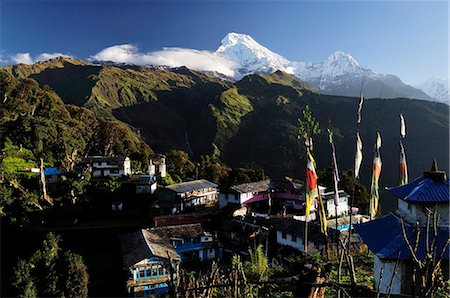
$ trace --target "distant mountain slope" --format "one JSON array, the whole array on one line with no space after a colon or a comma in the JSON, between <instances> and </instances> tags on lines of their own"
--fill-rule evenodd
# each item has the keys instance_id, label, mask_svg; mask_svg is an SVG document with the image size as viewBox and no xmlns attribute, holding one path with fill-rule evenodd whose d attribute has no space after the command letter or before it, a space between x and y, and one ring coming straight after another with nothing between
<instances>
[{"instance_id":1,"label":"distant mountain slope","mask_svg":"<svg viewBox=\"0 0 450 298\"><path fill-rule=\"evenodd\" d=\"M431 97L437 100L438 101L443 102L448 104L450 103L449 86L448 80L446 79L441 78L437 77L433 77L417 85L417 87L421 89Z\"/></svg>"},{"instance_id":2,"label":"distant mountain slope","mask_svg":"<svg viewBox=\"0 0 450 298\"><path fill-rule=\"evenodd\" d=\"M352 168L354 149L355 115L358 102L357 98L321 95L309 90L298 91L294 86L281 85L270 81L259 75L250 75L235 84L236 87L223 93L219 102L213 102L207 112L211 112L218 126L215 143L221 152L223 160L233 166L259 166L265 168L268 173L280 177L286 175L303 176L305 169L304 149L297 136L297 120L303 108L308 105L321 124L323 133L315 138L315 154L319 168L327 168L331 163L329 146L325 132L329 117L332 121L335 131L340 169ZM364 146L363 179L367 184L370 177L373 144L377 126L383 137L382 155L383 159L383 167L382 185L393 185L397 184L398 168L399 113L403 113L407 119L408 135L404 142L407 151L411 177L419 176L422 170L427 168L433 157L437 158L443 168L448 168L448 136L449 122L448 107L442 104L402 98L390 100L384 99L375 99L365 102L361 132ZM241 100L240 109L233 109L233 102ZM225 93L235 94L226 104L221 102L230 97ZM223 127L233 128L231 133ZM243 114L241 107L246 107Z\"/></svg>"},{"instance_id":3,"label":"distant mountain slope","mask_svg":"<svg viewBox=\"0 0 450 298\"><path fill-rule=\"evenodd\" d=\"M335 131L340 169L352 168L354 150L355 113L359 99L352 97L321 95L312 86L293 75L280 71L269 74L250 74L233 83L182 67L177 69L140 67L127 65L115 66L73 64L65 60L62 64L50 61L49 65L58 65L58 67L40 67L38 71L26 71L46 90L45 83L59 94L65 102L73 103L91 110L81 109L90 115L85 122L92 123L89 117L94 117L100 121L113 121L136 137L125 137L125 142L115 148L139 148L139 134L156 152L165 152L172 148L183 149L196 159L205 154L214 154L233 167L246 166L263 167L270 176L277 177L288 176L303 177L305 170L304 149L297 136L297 119L308 104L324 130L330 117ZM383 172L381 185L395 185L398 173L398 114L403 113L407 119L408 135L404 143L407 151L411 177L417 176L428 167L432 158L438 158L441 167L448 169L448 136L449 122L448 105L418 100L400 98L367 100L364 105L361 133L364 144L363 180L367 183L370 178L372 151L376 128L380 129L383 139ZM319 169L330 166L330 154L326 134L315 137L315 154ZM4 73L12 73L9 66ZM105 143L104 139L98 138L100 144ZM80 108L70 105L72 110ZM132 127L124 126L123 121ZM84 127L78 130L84 132Z\"/></svg>"}]
</instances>

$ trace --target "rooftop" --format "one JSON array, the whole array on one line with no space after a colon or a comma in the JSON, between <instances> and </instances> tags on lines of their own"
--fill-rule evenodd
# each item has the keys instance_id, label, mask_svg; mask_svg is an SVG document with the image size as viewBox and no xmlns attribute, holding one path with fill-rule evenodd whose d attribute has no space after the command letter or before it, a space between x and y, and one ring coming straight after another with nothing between
<instances>
[{"instance_id":1,"label":"rooftop","mask_svg":"<svg viewBox=\"0 0 450 298\"><path fill-rule=\"evenodd\" d=\"M188 239L195 238L206 235L206 234L200 223L196 223L192 224L187 224L167 226L153 228L148 230L158 235L162 238L168 239L172 239L176 238L181 239Z\"/></svg>"},{"instance_id":2,"label":"rooftop","mask_svg":"<svg viewBox=\"0 0 450 298\"><path fill-rule=\"evenodd\" d=\"M190 192L207 188L216 188L219 186L218 185L207 180L203 179L199 180L196 180L174 184L165 187L168 189L177 193L183 193Z\"/></svg>"},{"instance_id":3,"label":"rooftop","mask_svg":"<svg viewBox=\"0 0 450 298\"><path fill-rule=\"evenodd\" d=\"M420 203L447 203L450 201L449 190L450 185L449 180L446 176L445 172L438 170L436 161L434 159L431 171L424 172L422 177L417 178L409 183L401 186L387 188L388 191L396 197L407 202Z\"/></svg>"},{"instance_id":4,"label":"rooftop","mask_svg":"<svg viewBox=\"0 0 450 298\"><path fill-rule=\"evenodd\" d=\"M260 192L264 191L268 191L270 189L270 185L271 183L270 179L265 180L256 182L248 183L232 186L230 189L239 193Z\"/></svg>"},{"instance_id":5,"label":"rooftop","mask_svg":"<svg viewBox=\"0 0 450 298\"><path fill-rule=\"evenodd\" d=\"M120 235L120 239L123 257L123 264L128 268L145 259L153 257L159 257L168 260L169 255L172 260L180 260L180 257L167 239L162 238L158 234L148 230L142 229L141 230L123 235Z\"/></svg>"},{"instance_id":6,"label":"rooftop","mask_svg":"<svg viewBox=\"0 0 450 298\"><path fill-rule=\"evenodd\" d=\"M50 168L45 168L44 171L44 175L61 175L62 173L60 169L59 168L49 167Z\"/></svg>"},{"instance_id":7,"label":"rooftop","mask_svg":"<svg viewBox=\"0 0 450 298\"><path fill-rule=\"evenodd\" d=\"M355 225L355 229L372 252L380 258L385 259L390 259L394 260L399 259L406 260L411 259L410 253L402 234L400 218L391 212L390 214L362 224ZM446 242L449 238L449 227L439 227L436 240L436 253L440 253ZM426 227L420 228L420 234L417 251L417 257L424 260L426 253ZM414 227L409 224L405 223L405 231L411 245L415 245L414 234ZM442 259L449 260L449 248L447 245ZM431 242L434 236L430 236Z\"/></svg>"},{"instance_id":8,"label":"rooftop","mask_svg":"<svg viewBox=\"0 0 450 298\"><path fill-rule=\"evenodd\" d=\"M118 163L122 163L129 157L117 157L99 156L88 156L82 161L85 162L90 163L97 162L101 162Z\"/></svg>"}]
</instances>

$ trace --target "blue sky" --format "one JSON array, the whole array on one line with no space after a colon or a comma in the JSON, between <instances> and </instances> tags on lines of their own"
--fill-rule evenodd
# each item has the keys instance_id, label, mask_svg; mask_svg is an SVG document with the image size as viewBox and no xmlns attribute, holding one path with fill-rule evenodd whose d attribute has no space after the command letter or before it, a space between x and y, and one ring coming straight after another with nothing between
<instances>
[{"instance_id":1,"label":"blue sky","mask_svg":"<svg viewBox=\"0 0 450 298\"><path fill-rule=\"evenodd\" d=\"M0 0L0 40L1 56L6 64L9 56L19 53L29 53L33 57L46 53L63 53L85 59L107 47L122 44L135 44L144 52L159 50L164 47L179 47L215 51L220 44L221 39L229 32L237 32L251 35L255 40L277 53L293 61L322 61L338 49L351 55L362 65L381 73L394 73L408 83L415 83L433 76L448 77L448 2L416 1L412 2L400 1L243 1L118 1L105 0L81 1L55 1Z\"/></svg>"}]
</instances>

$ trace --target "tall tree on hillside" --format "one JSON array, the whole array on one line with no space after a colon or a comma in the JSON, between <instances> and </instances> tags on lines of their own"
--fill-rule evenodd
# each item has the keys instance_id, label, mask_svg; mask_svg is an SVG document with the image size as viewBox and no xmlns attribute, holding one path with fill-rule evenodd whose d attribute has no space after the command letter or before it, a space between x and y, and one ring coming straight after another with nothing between
<instances>
[{"instance_id":1,"label":"tall tree on hillside","mask_svg":"<svg viewBox=\"0 0 450 298\"><path fill-rule=\"evenodd\" d=\"M42 247L38 250L27 260L19 260L15 270L12 283L16 290L19 297L88 297L88 276L87 269L83 261L82 257L69 251L63 252L59 245L61 240L59 236L49 232L43 242Z\"/></svg>"}]
</instances>

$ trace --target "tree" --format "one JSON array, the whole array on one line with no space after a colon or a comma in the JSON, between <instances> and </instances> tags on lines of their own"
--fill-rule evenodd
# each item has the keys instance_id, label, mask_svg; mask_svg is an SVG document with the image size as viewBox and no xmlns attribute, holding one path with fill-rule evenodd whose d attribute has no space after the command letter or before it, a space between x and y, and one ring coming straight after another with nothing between
<instances>
[{"instance_id":1,"label":"tree","mask_svg":"<svg viewBox=\"0 0 450 298\"><path fill-rule=\"evenodd\" d=\"M189 155L185 152L181 150L177 150L173 149L175 150L170 150L167 154L167 167L168 171L174 179L174 180L178 180L178 176L182 180L189 176L192 176L195 172L195 164L189 159Z\"/></svg>"},{"instance_id":2,"label":"tree","mask_svg":"<svg viewBox=\"0 0 450 298\"><path fill-rule=\"evenodd\" d=\"M16 290L19 297L35 297L39 296L50 297L88 297L88 277L87 269L83 261L82 257L69 251L63 251L60 247L61 237L52 233L48 233L40 248L27 260L19 260L15 270L12 283Z\"/></svg>"},{"instance_id":3,"label":"tree","mask_svg":"<svg viewBox=\"0 0 450 298\"><path fill-rule=\"evenodd\" d=\"M87 268L83 261L82 257L69 251L68 251L63 254L62 263L62 269L65 276L64 293L64 297L88 297L88 282L89 276L87 272Z\"/></svg>"}]
</instances>

